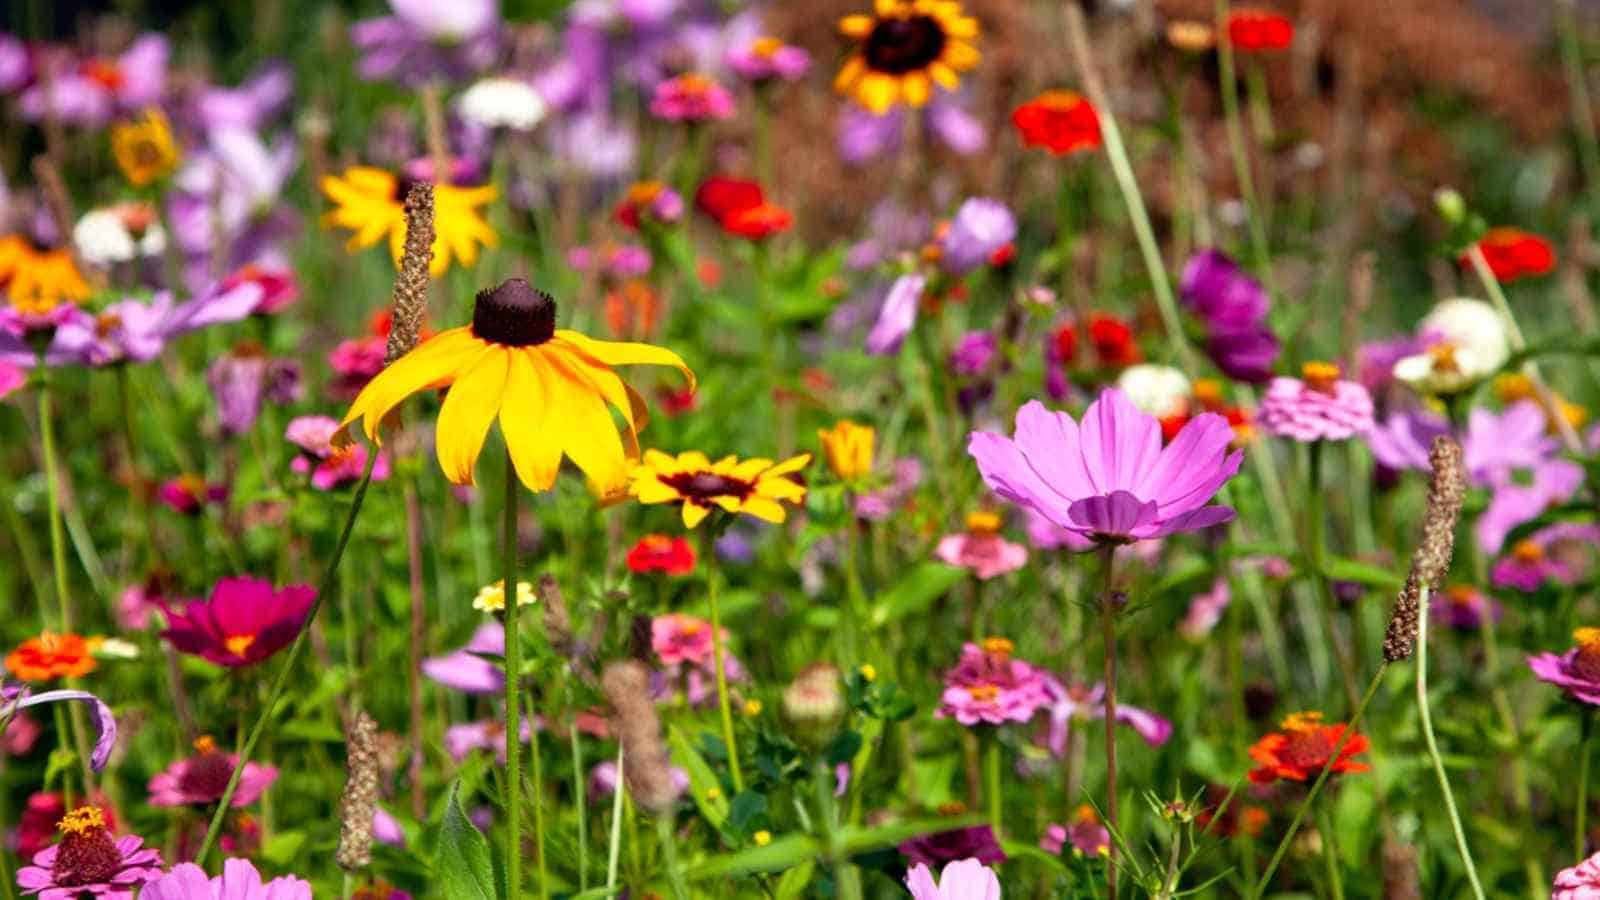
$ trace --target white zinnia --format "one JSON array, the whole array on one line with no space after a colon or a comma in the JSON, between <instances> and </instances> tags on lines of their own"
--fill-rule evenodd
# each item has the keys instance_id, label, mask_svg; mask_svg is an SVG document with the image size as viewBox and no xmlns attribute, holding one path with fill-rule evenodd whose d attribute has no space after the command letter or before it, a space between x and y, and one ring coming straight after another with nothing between
<instances>
[{"instance_id":1,"label":"white zinnia","mask_svg":"<svg viewBox=\"0 0 1600 900\"><path fill-rule=\"evenodd\" d=\"M1140 411L1158 418L1164 418L1185 412L1192 389L1189 379L1178 369L1168 366L1144 363L1127 367L1118 377L1117 386Z\"/></svg>"},{"instance_id":2,"label":"white zinnia","mask_svg":"<svg viewBox=\"0 0 1600 900\"><path fill-rule=\"evenodd\" d=\"M524 132L533 128L546 116L547 106L543 99L533 87L521 81L507 78L488 78L476 82L461 95L457 102L457 110L464 120L485 128L507 128Z\"/></svg>"},{"instance_id":3,"label":"white zinnia","mask_svg":"<svg viewBox=\"0 0 1600 900\"><path fill-rule=\"evenodd\" d=\"M1499 370L1509 358L1510 350L1504 322L1496 309L1486 302L1458 296L1441 302L1419 323L1418 332L1430 343L1427 351L1398 359L1393 370L1395 378L1427 393L1454 393L1476 384Z\"/></svg>"},{"instance_id":4,"label":"white zinnia","mask_svg":"<svg viewBox=\"0 0 1600 900\"><path fill-rule=\"evenodd\" d=\"M142 236L136 238L129 229L122 214L116 208L100 208L87 213L74 225L73 240L84 263L91 266L102 267L131 261L139 256L155 256L165 250L165 237L160 225L153 223L146 228Z\"/></svg>"}]
</instances>

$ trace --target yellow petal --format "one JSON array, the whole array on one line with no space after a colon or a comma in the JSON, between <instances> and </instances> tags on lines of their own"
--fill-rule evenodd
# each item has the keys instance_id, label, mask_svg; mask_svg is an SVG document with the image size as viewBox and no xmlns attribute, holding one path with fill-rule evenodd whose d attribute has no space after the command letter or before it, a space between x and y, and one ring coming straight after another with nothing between
<instances>
[{"instance_id":1,"label":"yellow petal","mask_svg":"<svg viewBox=\"0 0 1600 900\"><path fill-rule=\"evenodd\" d=\"M804 469L810 462L812 458L811 453L802 453L774 466L766 472L765 477L784 475Z\"/></svg>"},{"instance_id":2,"label":"yellow petal","mask_svg":"<svg viewBox=\"0 0 1600 900\"><path fill-rule=\"evenodd\" d=\"M555 339L573 345L578 351L607 366L630 365L655 365L676 367L684 376L692 393L697 384L694 374L677 354L667 349L649 344L632 342L617 342L597 340L577 332L563 329L555 331Z\"/></svg>"},{"instance_id":3,"label":"yellow petal","mask_svg":"<svg viewBox=\"0 0 1600 900\"><path fill-rule=\"evenodd\" d=\"M782 523L786 517L786 511L783 506L774 500L760 497L751 497L744 500L742 512L772 523Z\"/></svg>"},{"instance_id":4,"label":"yellow petal","mask_svg":"<svg viewBox=\"0 0 1600 900\"><path fill-rule=\"evenodd\" d=\"M850 56L841 67L834 80L834 90L839 93L849 93L854 85L865 72L865 63L860 54Z\"/></svg>"},{"instance_id":5,"label":"yellow petal","mask_svg":"<svg viewBox=\"0 0 1600 900\"><path fill-rule=\"evenodd\" d=\"M576 370L580 370L593 382L607 402L621 412L630 430L637 430L634 415L634 405L624 384L618 375L608 367L593 362L585 354L573 353L563 361ZM551 350L546 352L559 353L562 350Z\"/></svg>"},{"instance_id":6,"label":"yellow petal","mask_svg":"<svg viewBox=\"0 0 1600 900\"><path fill-rule=\"evenodd\" d=\"M659 450L653 448L644 452L643 461L643 467L647 467L657 473L668 474L678 471L677 462L674 457Z\"/></svg>"},{"instance_id":7,"label":"yellow petal","mask_svg":"<svg viewBox=\"0 0 1600 900\"><path fill-rule=\"evenodd\" d=\"M656 478L652 478L636 480L632 486L633 493L640 503L647 504L654 504L672 502L680 500L681 496L677 490L665 484Z\"/></svg>"},{"instance_id":8,"label":"yellow petal","mask_svg":"<svg viewBox=\"0 0 1600 900\"><path fill-rule=\"evenodd\" d=\"M690 529L694 528L709 515L711 509L691 503L683 503L681 515L684 525Z\"/></svg>"},{"instance_id":9,"label":"yellow petal","mask_svg":"<svg viewBox=\"0 0 1600 900\"><path fill-rule=\"evenodd\" d=\"M874 7L876 16L885 17L892 15L898 11L901 5L901 0L875 0Z\"/></svg>"},{"instance_id":10,"label":"yellow petal","mask_svg":"<svg viewBox=\"0 0 1600 900\"><path fill-rule=\"evenodd\" d=\"M355 399L341 424L348 425L359 417L364 417L363 427L369 438L378 443L378 425L389 412L409 395L432 386L442 386L454 380L457 374L490 349L488 344L473 336L469 327L464 326L439 333L387 367L365 386Z\"/></svg>"},{"instance_id":11,"label":"yellow petal","mask_svg":"<svg viewBox=\"0 0 1600 900\"><path fill-rule=\"evenodd\" d=\"M682 452L677 458L677 463L680 471L694 471L707 470L711 468L711 464L708 458L703 452L696 450Z\"/></svg>"},{"instance_id":12,"label":"yellow petal","mask_svg":"<svg viewBox=\"0 0 1600 900\"><path fill-rule=\"evenodd\" d=\"M764 471L774 465L770 459L754 458L740 464L730 473L733 477L743 480L752 480L756 478Z\"/></svg>"},{"instance_id":13,"label":"yellow petal","mask_svg":"<svg viewBox=\"0 0 1600 900\"><path fill-rule=\"evenodd\" d=\"M871 32L875 24L873 17L862 14L847 15L840 19L838 25L839 32L846 36L859 39L864 38Z\"/></svg>"},{"instance_id":14,"label":"yellow petal","mask_svg":"<svg viewBox=\"0 0 1600 900\"><path fill-rule=\"evenodd\" d=\"M931 87L928 76L922 72L912 72L905 75L901 82L901 88L908 103L915 107L923 107L929 99Z\"/></svg>"},{"instance_id":15,"label":"yellow petal","mask_svg":"<svg viewBox=\"0 0 1600 900\"><path fill-rule=\"evenodd\" d=\"M626 488L628 466L622 442L612 416L599 391L591 381L559 352L552 352L542 344L535 360L544 367L547 383L552 389L552 410L561 426L563 452L587 475L593 493L603 496L614 494Z\"/></svg>"},{"instance_id":16,"label":"yellow petal","mask_svg":"<svg viewBox=\"0 0 1600 900\"><path fill-rule=\"evenodd\" d=\"M980 27L977 18L962 16L957 16L944 19L943 24L944 31L948 38L959 39L972 39L978 37L980 33Z\"/></svg>"},{"instance_id":17,"label":"yellow petal","mask_svg":"<svg viewBox=\"0 0 1600 900\"><path fill-rule=\"evenodd\" d=\"M940 60L960 72L975 67L981 59L981 55L978 50L971 45L960 41L951 41L946 47Z\"/></svg>"},{"instance_id":18,"label":"yellow petal","mask_svg":"<svg viewBox=\"0 0 1600 900\"><path fill-rule=\"evenodd\" d=\"M541 367L534 364L533 354L524 350L512 351L504 399L499 414L500 429L519 479L532 491L541 492L549 489L555 481L561 462L561 445L554 432L554 406L550 401L551 392Z\"/></svg>"},{"instance_id":19,"label":"yellow petal","mask_svg":"<svg viewBox=\"0 0 1600 900\"><path fill-rule=\"evenodd\" d=\"M953 91L959 88L960 82L959 76L956 71L943 63L935 61L929 65L927 70L930 77L942 87Z\"/></svg>"},{"instance_id":20,"label":"yellow petal","mask_svg":"<svg viewBox=\"0 0 1600 900\"><path fill-rule=\"evenodd\" d=\"M894 105L899 93L898 81L897 77L875 73L869 73L861 81L855 92L856 99L871 112L878 115L884 114Z\"/></svg>"},{"instance_id":21,"label":"yellow petal","mask_svg":"<svg viewBox=\"0 0 1600 900\"><path fill-rule=\"evenodd\" d=\"M502 347L493 347L457 376L443 404L435 429L436 454L441 468L448 480L455 484L474 484L473 469L491 424L498 414L507 389L511 352Z\"/></svg>"}]
</instances>

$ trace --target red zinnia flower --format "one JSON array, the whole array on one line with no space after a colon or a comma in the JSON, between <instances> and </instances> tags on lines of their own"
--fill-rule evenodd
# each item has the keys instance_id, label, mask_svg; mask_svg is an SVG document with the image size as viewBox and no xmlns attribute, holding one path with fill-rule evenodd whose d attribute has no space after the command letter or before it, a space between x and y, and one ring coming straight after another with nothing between
<instances>
[{"instance_id":1,"label":"red zinnia flower","mask_svg":"<svg viewBox=\"0 0 1600 900\"><path fill-rule=\"evenodd\" d=\"M1074 324L1066 323L1056 330L1052 338L1057 360L1063 364L1070 364L1075 357L1078 337Z\"/></svg>"},{"instance_id":2,"label":"red zinnia flower","mask_svg":"<svg viewBox=\"0 0 1600 900\"><path fill-rule=\"evenodd\" d=\"M693 571L696 561L695 551L684 537L670 537L659 534L650 534L641 538L625 557L629 570L636 573L660 572L671 575L685 575Z\"/></svg>"},{"instance_id":3,"label":"red zinnia flower","mask_svg":"<svg viewBox=\"0 0 1600 900\"><path fill-rule=\"evenodd\" d=\"M695 206L721 225L725 225L728 219L735 214L764 203L766 198L762 187L754 181L713 174L702 183L695 195Z\"/></svg>"},{"instance_id":4,"label":"red zinnia flower","mask_svg":"<svg viewBox=\"0 0 1600 900\"><path fill-rule=\"evenodd\" d=\"M1486 232L1477 244L1496 279L1502 282L1510 282L1522 277L1548 274L1555 267L1555 252L1550 242L1539 236L1515 227L1495 227ZM1462 265L1470 265L1467 255L1461 257Z\"/></svg>"},{"instance_id":5,"label":"red zinnia flower","mask_svg":"<svg viewBox=\"0 0 1600 900\"><path fill-rule=\"evenodd\" d=\"M1340 742L1347 728L1346 724L1324 725L1318 712L1293 713L1281 723L1282 732L1267 733L1249 749L1249 756L1262 765L1249 773L1250 781L1267 785L1278 779L1304 781L1319 774ZM1367 750L1371 742L1364 736L1354 733L1345 743L1332 767L1334 773L1367 771L1370 766L1350 758Z\"/></svg>"},{"instance_id":6,"label":"red zinnia flower","mask_svg":"<svg viewBox=\"0 0 1600 900\"><path fill-rule=\"evenodd\" d=\"M1098 147L1102 141L1097 112L1088 100L1073 92L1062 90L1049 90L1015 109L1011 118L1025 145L1043 147L1055 155Z\"/></svg>"},{"instance_id":7,"label":"red zinnia flower","mask_svg":"<svg viewBox=\"0 0 1600 900\"><path fill-rule=\"evenodd\" d=\"M57 634L46 632L38 637L28 639L5 658L5 666L17 679L29 682L39 682L61 677L80 677L95 669L97 662L91 654L89 642L77 634Z\"/></svg>"},{"instance_id":8,"label":"red zinnia flower","mask_svg":"<svg viewBox=\"0 0 1600 900\"><path fill-rule=\"evenodd\" d=\"M733 213L721 222L724 230L731 234L753 240L762 240L787 230L792 224L792 216L785 208L769 202L765 202Z\"/></svg>"},{"instance_id":9,"label":"red zinnia flower","mask_svg":"<svg viewBox=\"0 0 1600 900\"><path fill-rule=\"evenodd\" d=\"M1243 52L1254 52L1287 49L1292 42L1294 30L1292 22L1287 16L1263 10L1249 9L1241 9L1231 12L1228 21L1228 37L1231 44L1236 50Z\"/></svg>"},{"instance_id":10,"label":"red zinnia flower","mask_svg":"<svg viewBox=\"0 0 1600 900\"><path fill-rule=\"evenodd\" d=\"M1096 314L1089 317L1089 340L1100 363L1108 367L1125 367L1138 362L1142 357L1138 346L1134 339L1134 330L1131 324L1109 315Z\"/></svg>"}]
</instances>

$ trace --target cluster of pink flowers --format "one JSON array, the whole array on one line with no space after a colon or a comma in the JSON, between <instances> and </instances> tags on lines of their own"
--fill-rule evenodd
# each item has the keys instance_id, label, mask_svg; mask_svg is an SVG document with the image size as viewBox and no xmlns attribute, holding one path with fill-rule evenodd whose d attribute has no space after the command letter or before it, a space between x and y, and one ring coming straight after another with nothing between
<instances>
[{"instance_id":1,"label":"cluster of pink flowers","mask_svg":"<svg viewBox=\"0 0 1600 900\"><path fill-rule=\"evenodd\" d=\"M1368 390L1358 383L1340 378L1339 367L1327 363L1314 362L1304 365L1302 379L1279 377L1271 381L1260 405L1258 421L1269 433L1301 442L1348 439L1368 433L1374 426L1374 405Z\"/></svg>"},{"instance_id":2,"label":"cluster of pink flowers","mask_svg":"<svg viewBox=\"0 0 1600 900\"><path fill-rule=\"evenodd\" d=\"M1007 722L1026 722L1050 702L1045 673L1029 663L1012 657L1013 643L1005 638L989 637L981 644L966 643L956 667L947 672L940 705L935 714L941 718L952 717L965 726L984 724L997 725Z\"/></svg>"}]
</instances>

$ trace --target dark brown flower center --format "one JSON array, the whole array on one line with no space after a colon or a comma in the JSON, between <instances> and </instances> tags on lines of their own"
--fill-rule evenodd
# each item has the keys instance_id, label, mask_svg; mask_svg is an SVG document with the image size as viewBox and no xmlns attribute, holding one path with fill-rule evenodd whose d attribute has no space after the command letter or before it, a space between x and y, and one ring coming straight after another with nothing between
<instances>
[{"instance_id":1,"label":"dark brown flower center","mask_svg":"<svg viewBox=\"0 0 1600 900\"><path fill-rule=\"evenodd\" d=\"M404 174L395 174L394 185L390 200L398 205L403 205L412 187L423 180L414 178Z\"/></svg>"},{"instance_id":2,"label":"dark brown flower center","mask_svg":"<svg viewBox=\"0 0 1600 900\"><path fill-rule=\"evenodd\" d=\"M556 304L549 295L532 287L523 279L513 278L492 289L481 291L477 294L473 314L472 331L479 338L496 344L519 347L538 345L550 340L555 330Z\"/></svg>"},{"instance_id":3,"label":"dark brown flower center","mask_svg":"<svg viewBox=\"0 0 1600 900\"><path fill-rule=\"evenodd\" d=\"M863 48L863 54L868 67L877 71L897 75L921 70L941 57L948 38L936 18L924 14L905 17L884 18L879 20L868 35Z\"/></svg>"},{"instance_id":4,"label":"dark brown flower center","mask_svg":"<svg viewBox=\"0 0 1600 900\"><path fill-rule=\"evenodd\" d=\"M718 497L732 497L742 500L753 492L755 485L751 482L707 472L687 472L664 477L662 481L690 500L707 500Z\"/></svg>"},{"instance_id":5,"label":"dark brown flower center","mask_svg":"<svg viewBox=\"0 0 1600 900\"><path fill-rule=\"evenodd\" d=\"M215 799L220 797L225 790L234 768L227 756L220 752L213 751L201 753L190 760L178 782L183 793L193 796Z\"/></svg>"},{"instance_id":6,"label":"dark brown flower center","mask_svg":"<svg viewBox=\"0 0 1600 900\"><path fill-rule=\"evenodd\" d=\"M60 842L51 876L57 885L71 887L109 882L122 867L122 856L105 827L95 827L77 831L67 831Z\"/></svg>"}]
</instances>

